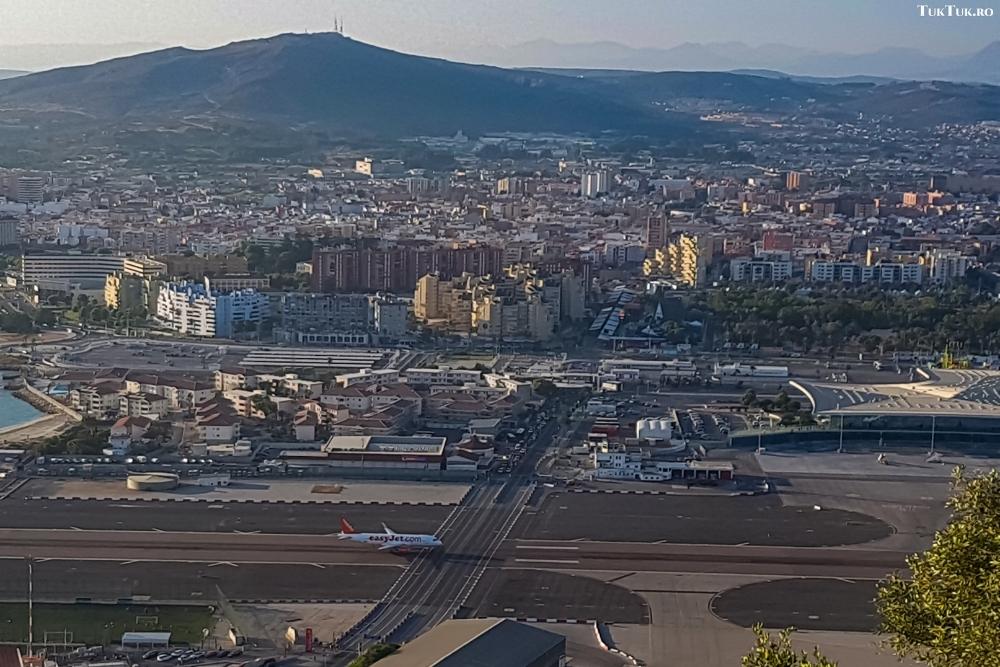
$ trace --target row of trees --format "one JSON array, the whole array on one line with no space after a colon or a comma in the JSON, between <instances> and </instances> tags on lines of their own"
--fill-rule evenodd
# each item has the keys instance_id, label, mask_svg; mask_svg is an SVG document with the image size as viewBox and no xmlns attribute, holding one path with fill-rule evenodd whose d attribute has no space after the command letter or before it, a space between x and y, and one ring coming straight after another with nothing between
<instances>
[{"instance_id":1,"label":"row of trees","mask_svg":"<svg viewBox=\"0 0 1000 667\"><path fill-rule=\"evenodd\" d=\"M887 645L901 658L910 658L933 667L1000 667L1000 472L994 470L985 475L967 476L958 468L953 479L953 493L948 505L954 514L947 527L936 534L932 544L924 553L913 555L907 561L910 576L891 575L879 585L876 604L881 620L880 633L885 636ZM742 660L743 667L837 667L817 650L810 654L792 650L788 629L773 637L757 626L757 644Z\"/></svg>"},{"instance_id":2,"label":"row of trees","mask_svg":"<svg viewBox=\"0 0 1000 667\"><path fill-rule=\"evenodd\" d=\"M988 295L978 295L966 287L916 294L869 289L845 290L796 290L789 288L769 288L733 287L728 289L707 291L695 296L689 306L689 317L702 317L714 327L716 338L730 342L774 346L792 345L808 351L819 347L836 348L846 344L859 344L871 352L883 347L887 350L942 349L949 344L959 344L969 353L1000 350L1000 304Z\"/></svg>"}]
</instances>

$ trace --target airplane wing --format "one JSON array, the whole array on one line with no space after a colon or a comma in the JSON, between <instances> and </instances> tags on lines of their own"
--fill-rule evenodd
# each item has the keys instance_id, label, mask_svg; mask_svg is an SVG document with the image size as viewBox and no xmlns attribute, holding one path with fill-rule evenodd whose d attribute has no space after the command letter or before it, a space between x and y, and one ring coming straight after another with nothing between
<instances>
[{"instance_id":1,"label":"airplane wing","mask_svg":"<svg viewBox=\"0 0 1000 667\"><path fill-rule=\"evenodd\" d=\"M396 535L396 533L389 528L385 523L382 523L382 525L386 534L391 535Z\"/></svg>"},{"instance_id":2,"label":"airplane wing","mask_svg":"<svg viewBox=\"0 0 1000 667\"><path fill-rule=\"evenodd\" d=\"M399 549L400 545L396 543L388 543L378 548L378 551L394 551Z\"/></svg>"}]
</instances>

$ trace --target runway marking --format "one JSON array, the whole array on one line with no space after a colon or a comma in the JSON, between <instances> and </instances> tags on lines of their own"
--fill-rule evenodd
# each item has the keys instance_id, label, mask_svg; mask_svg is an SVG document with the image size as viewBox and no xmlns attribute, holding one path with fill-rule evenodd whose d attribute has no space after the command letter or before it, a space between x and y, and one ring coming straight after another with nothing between
<instances>
[{"instance_id":1,"label":"runway marking","mask_svg":"<svg viewBox=\"0 0 1000 667\"><path fill-rule=\"evenodd\" d=\"M83 529L76 526L70 526L70 529L76 531L82 531Z\"/></svg>"},{"instance_id":2,"label":"runway marking","mask_svg":"<svg viewBox=\"0 0 1000 667\"><path fill-rule=\"evenodd\" d=\"M546 559L526 559L516 558L514 562L527 563L554 564L579 564L579 560L568 560Z\"/></svg>"},{"instance_id":3,"label":"runway marking","mask_svg":"<svg viewBox=\"0 0 1000 667\"><path fill-rule=\"evenodd\" d=\"M316 563L310 563L310 565L319 569L326 569L326 566L322 564Z\"/></svg>"},{"instance_id":4,"label":"runway marking","mask_svg":"<svg viewBox=\"0 0 1000 667\"><path fill-rule=\"evenodd\" d=\"M214 565L227 564L237 567L241 565L253 566L262 565L291 566L315 566L313 562L297 561L240 561L234 563L204 560L174 559L151 558L149 559L134 559L127 562L134 563L161 563L184 564L210 564ZM35 563L54 562L108 562L120 564L126 562L119 558L79 557L53 557L39 558L33 558ZM347 563L333 562L326 564L334 568L342 566L355 567L379 567L404 568L403 564L381 563ZM26 556L20 555L15 556L5 555L0 555L0 561L9 560L24 561Z\"/></svg>"},{"instance_id":5,"label":"runway marking","mask_svg":"<svg viewBox=\"0 0 1000 667\"><path fill-rule=\"evenodd\" d=\"M250 531L242 530L234 530L233 532L237 534L242 534L246 535L253 534L260 534L261 530L257 529L259 530L248 530Z\"/></svg>"},{"instance_id":6,"label":"runway marking","mask_svg":"<svg viewBox=\"0 0 1000 667\"><path fill-rule=\"evenodd\" d=\"M129 561L124 561L120 563L123 565L128 565L138 563L143 561L137 560L127 560Z\"/></svg>"},{"instance_id":7,"label":"runway marking","mask_svg":"<svg viewBox=\"0 0 1000 667\"><path fill-rule=\"evenodd\" d=\"M225 566L235 567L239 567L238 565L232 562L220 561L222 562L215 562L208 565L208 567Z\"/></svg>"},{"instance_id":8,"label":"runway marking","mask_svg":"<svg viewBox=\"0 0 1000 667\"><path fill-rule=\"evenodd\" d=\"M154 532L162 533L163 533L167 532L161 529L155 527L150 529Z\"/></svg>"},{"instance_id":9,"label":"runway marking","mask_svg":"<svg viewBox=\"0 0 1000 667\"><path fill-rule=\"evenodd\" d=\"M516 545L515 549L547 550L577 550L581 547L577 546L543 546L521 545Z\"/></svg>"}]
</instances>

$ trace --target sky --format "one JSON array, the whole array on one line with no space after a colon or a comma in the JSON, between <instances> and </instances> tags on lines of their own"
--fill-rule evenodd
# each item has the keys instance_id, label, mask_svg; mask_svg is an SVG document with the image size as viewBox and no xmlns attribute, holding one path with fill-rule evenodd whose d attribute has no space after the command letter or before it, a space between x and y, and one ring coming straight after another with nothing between
<instances>
[{"instance_id":1,"label":"sky","mask_svg":"<svg viewBox=\"0 0 1000 667\"><path fill-rule=\"evenodd\" d=\"M920 18L917 4L935 0L0 0L0 57L2 68L18 44L107 44L126 43L204 48L244 39L281 33L330 30L334 15L344 18L346 33L356 39L408 52L474 60L477 47L514 45L543 38L562 43L616 41L638 47L668 47L685 42L741 41L751 45L778 43L836 52L867 52L886 46L916 47L934 54L967 53L1000 37L1000 0L969 0L970 5L995 8L995 18Z\"/></svg>"}]
</instances>

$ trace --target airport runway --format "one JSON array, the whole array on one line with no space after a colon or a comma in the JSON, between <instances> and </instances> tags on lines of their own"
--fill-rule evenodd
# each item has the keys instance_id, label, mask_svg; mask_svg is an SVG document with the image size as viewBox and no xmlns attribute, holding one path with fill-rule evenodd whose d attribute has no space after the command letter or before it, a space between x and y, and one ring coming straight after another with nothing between
<instances>
[{"instance_id":1,"label":"airport runway","mask_svg":"<svg viewBox=\"0 0 1000 667\"><path fill-rule=\"evenodd\" d=\"M340 516L348 517L359 530L379 530L383 521L398 532L419 533L433 533L453 508L446 506L319 504L239 503L190 502L33 500L11 497L0 501L0 528L35 528L105 530L146 530L208 532L260 531L266 533L327 534L338 531Z\"/></svg>"},{"instance_id":2,"label":"airport runway","mask_svg":"<svg viewBox=\"0 0 1000 667\"><path fill-rule=\"evenodd\" d=\"M502 566L550 570L618 571L633 572L685 572L715 574L745 574L782 576L879 578L891 571L905 568L905 559L908 553L888 550L868 550L853 548L815 548L737 545L691 544L513 540L506 543L497 556L503 559Z\"/></svg>"},{"instance_id":3,"label":"airport runway","mask_svg":"<svg viewBox=\"0 0 1000 667\"><path fill-rule=\"evenodd\" d=\"M364 545L338 540L335 534L325 536L258 534L219 534L142 531L109 531L0 529L0 557L21 558L29 556L40 559L139 561L198 563L234 562L245 563L333 564L405 566L407 562L404 557L375 550Z\"/></svg>"},{"instance_id":4,"label":"airport runway","mask_svg":"<svg viewBox=\"0 0 1000 667\"><path fill-rule=\"evenodd\" d=\"M498 544L495 554L484 551L482 541L456 530L453 545L446 553L434 557L436 565L481 560L493 567L553 570L664 571L821 576L879 577L892 570L905 567L905 552L848 548L811 548L738 545L701 545L575 541L506 540ZM203 563L231 562L273 564L407 566L410 561L404 557L339 539L333 534L324 536L247 533L214 534L143 531L104 531L21 529L0 529L0 557L61 559ZM502 518L503 510L491 508L492 498L485 499L473 518L485 530Z\"/></svg>"}]
</instances>

